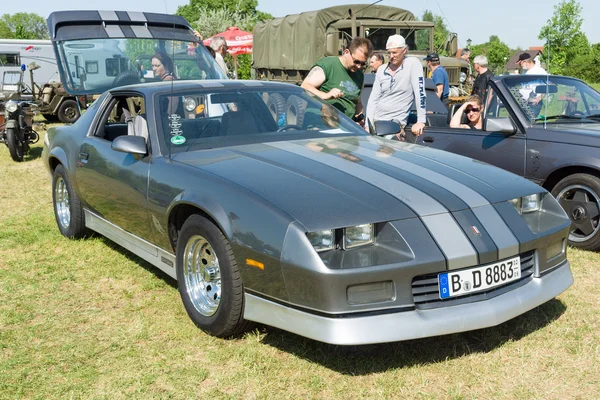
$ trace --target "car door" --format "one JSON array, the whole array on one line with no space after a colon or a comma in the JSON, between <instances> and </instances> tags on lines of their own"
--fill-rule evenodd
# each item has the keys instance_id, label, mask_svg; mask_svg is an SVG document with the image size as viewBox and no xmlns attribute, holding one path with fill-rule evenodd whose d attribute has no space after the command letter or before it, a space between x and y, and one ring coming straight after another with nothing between
<instances>
[{"instance_id":1,"label":"car door","mask_svg":"<svg viewBox=\"0 0 600 400\"><path fill-rule=\"evenodd\" d=\"M77 162L76 180L81 198L91 211L115 225L137 236L150 241L152 237L150 232L147 198L149 172L152 159L150 154L142 156L116 151L111 148L112 142L116 137L128 134L128 126L124 116L126 109L133 117L144 112L144 97L138 94L130 93L126 94L115 94L106 100L104 109L98 112L99 117L86 138L80 149Z\"/></svg>"},{"instance_id":2,"label":"car door","mask_svg":"<svg viewBox=\"0 0 600 400\"><path fill-rule=\"evenodd\" d=\"M418 138L417 143L422 145L447 151L462 155L494 165L519 175L523 176L525 172L525 165L526 137L523 130L519 128L514 115L505 106L506 102L502 95L497 91L496 86L491 83L488 89L488 94L485 105L483 130L442 127L427 127L423 135Z\"/></svg>"}]
</instances>

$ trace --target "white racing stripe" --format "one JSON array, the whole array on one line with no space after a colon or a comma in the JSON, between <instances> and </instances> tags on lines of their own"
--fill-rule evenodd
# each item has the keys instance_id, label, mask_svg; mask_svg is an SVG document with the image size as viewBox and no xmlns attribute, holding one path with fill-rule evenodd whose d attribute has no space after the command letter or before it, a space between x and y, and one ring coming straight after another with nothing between
<instances>
[{"instance_id":1,"label":"white racing stripe","mask_svg":"<svg viewBox=\"0 0 600 400\"><path fill-rule=\"evenodd\" d=\"M427 194L401 181L362 165L326 153L316 152L297 144L281 142L267 144L268 145L312 160L345 172L362 180L393 196L401 201L414 211L421 219L448 260L448 268L455 269L475 265L478 261L477 253L458 224L443 205Z\"/></svg>"},{"instance_id":2,"label":"white racing stripe","mask_svg":"<svg viewBox=\"0 0 600 400\"><path fill-rule=\"evenodd\" d=\"M121 29L118 25L106 25L104 28L109 38L110 37L115 37L120 38L125 36Z\"/></svg>"}]
</instances>

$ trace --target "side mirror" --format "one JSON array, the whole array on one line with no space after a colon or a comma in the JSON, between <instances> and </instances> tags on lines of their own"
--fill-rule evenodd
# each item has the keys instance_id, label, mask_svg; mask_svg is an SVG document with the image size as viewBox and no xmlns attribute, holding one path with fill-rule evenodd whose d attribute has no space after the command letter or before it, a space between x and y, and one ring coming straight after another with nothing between
<instances>
[{"instance_id":1,"label":"side mirror","mask_svg":"<svg viewBox=\"0 0 600 400\"><path fill-rule=\"evenodd\" d=\"M399 124L393 121L388 121L382 120L380 121L375 121L375 134L379 136L383 136L397 133L401 131L401 128Z\"/></svg>"},{"instance_id":2,"label":"side mirror","mask_svg":"<svg viewBox=\"0 0 600 400\"><path fill-rule=\"evenodd\" d=\"M514 135L517 131L517 130L510 118L486 118L485 123L484 130L488 132L500 132L506 134L507 136Z\"/></svg>"},{"instance_id":3,"label":"side mirror","mask_svg":"<svg viewBox=\"0 0 600 400\"><path fill-rule=\"evenodd\" d=\"M141 136L132 136L129 135L125 136L120 136L114 139L110 148L116 151L138 155L145 155L147 152L146 139Z\"/></svg>"}]
</instances>

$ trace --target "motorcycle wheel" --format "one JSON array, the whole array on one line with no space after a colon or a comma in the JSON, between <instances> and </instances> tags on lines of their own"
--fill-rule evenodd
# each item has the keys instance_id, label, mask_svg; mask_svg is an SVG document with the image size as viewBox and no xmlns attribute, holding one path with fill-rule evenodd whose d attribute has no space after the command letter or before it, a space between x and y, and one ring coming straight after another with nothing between
<instances>
[{"instance_id":1,"label":"motorcycle wheel","mask_svg":"<svg viewBox=\"0 0 600 400\"><path fill-rule=\"evenodd\" d=\"M7 144L11 158L16 162L22 162L24 154L24 145L18 140L17 133L14 128L7 128L6 130Z\"/></svg>"}]
</instances>

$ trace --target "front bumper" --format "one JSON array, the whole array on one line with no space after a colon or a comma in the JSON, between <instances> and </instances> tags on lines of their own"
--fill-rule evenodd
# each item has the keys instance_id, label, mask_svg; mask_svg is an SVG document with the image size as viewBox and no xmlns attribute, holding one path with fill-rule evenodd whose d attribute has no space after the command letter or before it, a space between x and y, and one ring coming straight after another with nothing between
<instances>
[{"instance_id":1,"label":"front bumper","mask_svg":"<svg viewBox=\"0 0 600 400\"><path fill-rule=\"evenodd\" d=\"M573 278L568 259L563 264L551 272L509 292L488 300L436 309L424 310L413 310L394 313L354 317L334 318L317 315L289 307L246 293L244 318L295 333L319 341L339 345L358 345L408 340L474 330L498 325L524 313L554 298L573 284Z\"/></svg>"}]
</instances>

